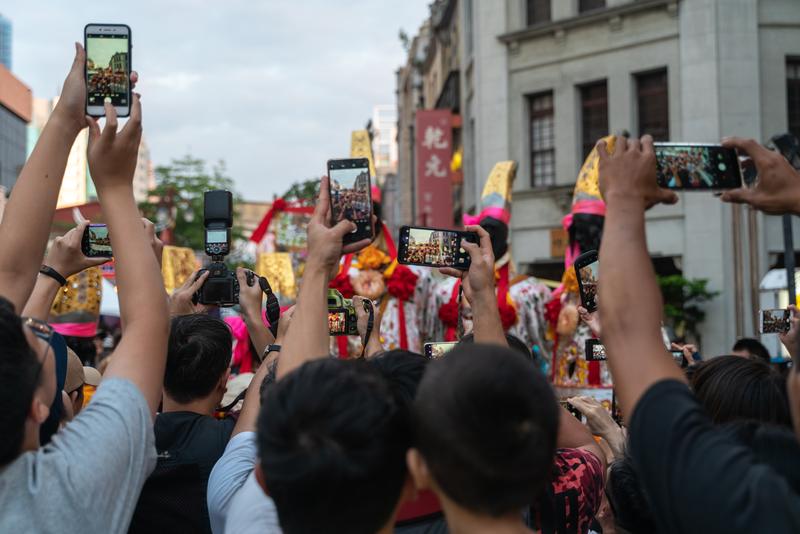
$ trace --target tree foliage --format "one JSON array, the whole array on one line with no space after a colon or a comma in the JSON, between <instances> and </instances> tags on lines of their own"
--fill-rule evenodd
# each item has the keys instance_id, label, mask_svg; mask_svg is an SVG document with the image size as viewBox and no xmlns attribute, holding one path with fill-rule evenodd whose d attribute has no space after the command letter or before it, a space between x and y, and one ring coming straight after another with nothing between
<instances>
[{"instance_id":1,"label":"tree foliage","mask_svg":"<svg viewBox=\"0 0 800 534\"><path fill-rule=\"evenodd\" d=\"M287 191L282 198L288 202L297 201L303 202L311 205L315 204L319 191L319 179L311 179L301 182L295 182Z\"/></svg>"},{"instance_id":2,"label":"tree foliage","mask_svg":"<svg viewBox=\"0 0 800 534\"><path fill-rule=\"evenodd\" d=\"M677 336L682 339L686 338L688 334L697 340L699 336L698 329L699 324L703 322L706 314L701 305L707 302L719 294L719 292L707 290L708 279L687 279L680 275L669 275L671 276L657 277L664 301L664 314L666 319L673 327Z\"/></svg>"}]
</instances>

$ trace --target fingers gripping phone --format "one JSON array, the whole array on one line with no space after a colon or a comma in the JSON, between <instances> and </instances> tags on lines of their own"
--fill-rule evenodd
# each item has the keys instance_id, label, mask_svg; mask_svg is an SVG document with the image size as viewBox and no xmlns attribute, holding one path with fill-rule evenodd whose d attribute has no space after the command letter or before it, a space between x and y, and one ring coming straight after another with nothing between
<instances>
[{"instance_id":1,"label":"fingers gripping phone","mask_svg":"<svg viewBox=\"0 0 800 534\"><path fill-rule=\"evenodd\" d=\"M354 222L357 228L351 233L345 236L343 240L344 244L353 243L366 239L372 239L374 235L372 221L373 210L371 196L371 184L368 158L356 158L354 159L345 159L331 160L327 162L330 190L331 216L331 224L335 225L345 219Z\"/></svg>"},{"instance_id":2,"label":"fingers gripping phone","mask_svg":"<svg viewBox=\"0 0 800 534\"><path fill-rule=\"evenodd\" d=\"M597 310L597 297L599 274L599 268L598 253L595 249L582 254L575 260L574 265L582 305L590 313Z\"/></svg>"},{"instance_id":3,"label":"fingers gripping phone","mask_svg":"<svg viewBox=\"0 0 800 534\"><path fill-rule=\"evenodd\" d=\"M93 258L104 257L112 258L113 254L107 226L104 224L90 224L85 230L82 237L81 248L84 256Z\"/></svg>"},{"instance_id":4,"label":"fingers gripping phone","mask_svg":"<svg viewBox=\"0 0 800 534\"><path fill-rule=\"evenodd\" d=\"M398 263L438 268L445 267L450 267L462 270L468 270L471 263L469 254L461 245L462 240L477 244L479 240L477 233L430 228L403 226L400 231L400 236L398 254Z\"/></svg>"},{"instance_id":5,"label":"fingers gripping phone","mask_svg":"<svg viewBox=\"0 0 800 534\"><path fill-rule=\"evenodd\" d=\"M104 103L108 102L114 107L118 116L127 117L130 113L131 91L130 81L131 67L131 31L128 25L121 24L87 24L84 29L84 45L86 52L85 72L87 87L86 113L97 118L105 115Z\"/></svg>"},{"instance_id":6,"label":"fingers gripping phone","mask_svg":"<svg viewBox=\"0 0 800 534\"><path fill-rule=\"evenodd\" d=\"M432 343L424 343L424 353L427 358L434 359L438 359L442 357L447 353L455 348L459 344L456 342L436 342Z\"/></svg>"},{"instance_id":7,"label":"fingers gripping phone","mask_svg":"<svg viewBox=\"0 0 800 534\"><path fill-rule=\"evenodd\" d=\"M759 322L760 326L760 334L783 333L789 332L791 326L790 321L791 313L789 309L773 309L769 310L760 310L759 314L760 318Z\"/></svg>"},{"instance_id":8,"label":"fingers gripping phone","mask_svg":"<svg viewBox=\"0 0 800 534\"><path fill-rule=\"evenodd\" d=\"M657 180L660 187L674 190L695 191L723 190L739 188L742 184L742 175L736 150L712 144L690 144L654 143L657 166Z\"/></svg>"}]
</instances>

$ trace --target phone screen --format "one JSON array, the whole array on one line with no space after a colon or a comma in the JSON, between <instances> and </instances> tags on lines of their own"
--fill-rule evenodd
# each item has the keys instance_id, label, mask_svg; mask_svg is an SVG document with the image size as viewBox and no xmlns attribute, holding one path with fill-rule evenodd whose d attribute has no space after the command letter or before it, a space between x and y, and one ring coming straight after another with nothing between
<instances>
[{"instance_id":1,"label":"phone screen","mask_svg":"<svg viewBox=\"0 0 800 534\"><path fill-rule=\"evenodd\" d=\"M328 313L328 317L329 331L330 335L342 335L347 333L346 316L346 311L334 311Z\"/></svg>"},{"instance_id":2,"label":"phone screen","mask_svg":"<svg viewBox=\"0 0 800 534\"><path fill-rule=\"evenodd\" d=\"M670 351L674 361L678 365L682 367L684 366L684 356L683 351L679 350L673 350L671 351Z\"/></svg>"},{"instance_id":3,"label":"phone screen","mask_svg":"<svg viewBox=\"0 0 800 534\"><path fill-rule=\"evenodd\" d=\"M469 255L461 246L462 239L466 239L472 242L477 242L477 235L472 233L460 232L449 230L412 227L402 227L401 232L401 240L398 263L418 265L432 267L452 267L466 271L471 263Z\"/></svg>"},{"instance_id":4,"label":"phone screen","mask_svg":"<svg viewBox=\"0 0 800 534\"><path fill-rule=\"evenodd\" d=\"M585 264L578 259L575 263L579 285L581 299L583 307L587 309L587 311L591 312L597 309L597 297L599 274L599 262L594 255L595 259Z\"/></svg>"},{"instance_id":5,"label":"phone screen","mask_svg":"<svg viewBox=\"0 0 800 534\"><path fill-rule=\"evenodd\" d=\"M87 29L86 40L86 50L87 58L86 65L88 106L97 106L102 107L106 101L110 102L113 106L126 108L129 106L130 88L129 35L106 33L92 33Z\"/></svg>"},{"instance_id":6,"label":"phone screen","mask_svg":"<svg viewBox=\"0 0 800 534\"><path fill-rule=\"evenodd\" d=\"M601 344L599 340L595 339L588 339L585 344L585 359L588 361L602 361L606 360L606 353L604 345Z\"/></svg>"},{"instance_id":7,"label":"phone screen","mask_svg":"<svg viewBox=\"0 0 800 534\"><path fill-rule=\"evenodd\" d=\"M777 333L787 333L790 329L790 310L786 309L774 309L770 310L761 310L760 315L760 333L764 334Z\"/></svg>"},{"instance_id":8,"label":"phone screen","mask_svg":"<svg viewBox=\"0 0 800 534\"><path fill-rule=\"evenodd\" d=\"M660 187L677 190L716 190L737 188L741 186L742 181L737 154L733 149L725 148L718 145L694 145L656 144L655 149L657 164L657 180Z\"/></svg>"},{"instance_id":9,"label":"phone screen","mask_svg":"<svg viewBox=\"0 0 800 534\"><path fill-rule=\"evenodd\" d=\"M436 359L440 358L453 349L459 344L455 342L438 342L436 343L426 343L424 346L425 352L425 356L432 359Z\"/></svg>"},{"instance_id":10,"label":"phone screen","mask_svg":"<svg viewBox=\"0 0 800 534\"><path fill-rule=\"evenodd\" d=\"M84 232L82 239L82 251L86 257L113 257L111 243L107 226L103 224L93 224L88 226Z\"/></svg>"},{"instance_id":11,"label":"phone screen","mask_svg":"<svg viewBox=\"0 0 800 534\"><path fill-rule=\"evenodd\" d=\"M367 238L372 237L372 223L371 184L368 163L367 159L353 159L349 160L333 160L329 162L330 195L331 201L332 224L336 224L344 219L352 221L357 227L356 231L345 239L346 242L352 242Z\"/></svg>"}]
</instances>

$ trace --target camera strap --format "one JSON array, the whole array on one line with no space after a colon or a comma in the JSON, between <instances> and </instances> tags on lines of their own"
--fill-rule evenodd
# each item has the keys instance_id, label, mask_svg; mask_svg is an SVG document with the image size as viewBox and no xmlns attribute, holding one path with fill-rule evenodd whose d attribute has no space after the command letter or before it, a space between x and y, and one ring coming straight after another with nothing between
<instances>
[{"instance_id":1,"label":"camera strap","mask_svg":"<svg viewBox=\"0 0 800 534\"><path fill-rule=\"evenodd\" d=\"M463 338L464 334L463 313L463 308L462 304L463 296L463 283L459 283L457 302L458 315L457 316L457 331L456 336L459 341Z\"/></svg>"},{"instance_id":2,"label":"camera strap","mask_svg":"<svg viewBox=\"0 0 800 534\"><path fill-rule=\"evenodd\" d=\"M361 358L364 358L366 354L366 349L369 338L370 339L374 326L374 321L375 317L374 308L372 301L368 300L364 300L365 308L369 315L364 339L362 345Z\"/></svg>"},{"instance_id":3,"label":"camera strap","mask_svg":"<svg viewBox=\"0 0 800 534\"><path fill-rule=\"evenodd\" d=\"M266 315L270 324L269 328L274 338L277 338L278 327L281 313L279 301L272 290L266 277L259 276L259 286L264 294L265 293L267 297L266 302Z\"/></svg>"}]
</instances>

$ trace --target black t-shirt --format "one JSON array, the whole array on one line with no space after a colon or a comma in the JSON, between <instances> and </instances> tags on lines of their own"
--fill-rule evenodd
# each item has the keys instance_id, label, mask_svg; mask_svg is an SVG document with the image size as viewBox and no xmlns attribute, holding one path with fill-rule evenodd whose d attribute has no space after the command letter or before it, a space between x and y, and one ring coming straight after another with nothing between
<instances>
[{"instance_id":1,"label":"black t-shirt","mask_svg":"<svg viewBox=\"0 0 800 534\"><path fill-rule=\"evenodd\" d=\"M211 533L206 500L207 484L211 470L224 451L236 422L231 418L219 420L212 417L191 412L170 412L158 414L155 421L154 432L158 458L156 468L144 485L128 533L176 532Z\"/></svg>"},{"instance_id":2,"label":"black t-shirt","mask_svg":"<svg viewBox=\"0 0 800 534\"><path fill-rule=\"evenodd\" d=\"M660 532L736 533L743 532L800 533L800 498L779 473L763 463L758 463L752 452L726 433L714 427L686 385L676 380L664 380L654 385L642 396L633 414L629 431L630 438L629 449L644 489L648 496Z\"/></svg>"}]
</instances>

